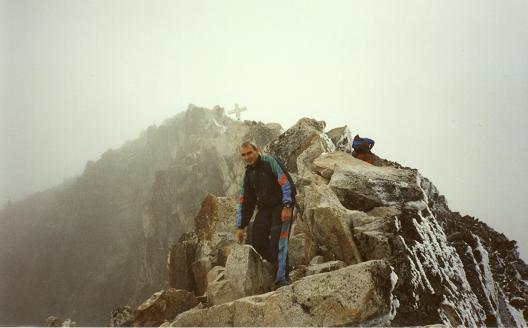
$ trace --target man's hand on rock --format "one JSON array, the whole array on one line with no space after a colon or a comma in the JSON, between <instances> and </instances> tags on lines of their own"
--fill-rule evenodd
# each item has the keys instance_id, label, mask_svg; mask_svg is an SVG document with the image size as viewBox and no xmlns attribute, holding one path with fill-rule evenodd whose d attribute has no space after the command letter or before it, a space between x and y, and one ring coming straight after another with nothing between
<instances>
[{"instance_id":1,"label":"man's hand on rock","mask_svg":"<svg viewBox=\"0 0 528 328\"><path fill-rule=\"evenodd\" d=\"M284 222L290 220L292 215L292 208L284 207L283 208L281 214L281 221Z\"/></svg>"},{"instance_id":2,"label":"man's hand on rock","mask_svg":"<svg viewBox=\"0 0 528 328\"><path fill-rule=\"evenodd\" d=\"M238 243L241 244L244 242L245 236L245 229L236 229L235 233L235 237Z\"/></svg>"}]
</instances>

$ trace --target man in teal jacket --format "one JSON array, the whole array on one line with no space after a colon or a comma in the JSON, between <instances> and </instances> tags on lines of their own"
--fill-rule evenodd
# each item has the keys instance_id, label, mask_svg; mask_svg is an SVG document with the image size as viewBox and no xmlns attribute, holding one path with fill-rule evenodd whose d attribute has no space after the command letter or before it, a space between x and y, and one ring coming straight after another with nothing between
<instances>
[{"instance_id":1,"label":"man in teal jacket","mask_svg":"<svg viewBox=\"0 0 528 328\"><path fill-rule=\"evenodd\" d=\"M245 233L245 228L249 223L256 206L258 210L253 224L252 235L252 244L256 251L273 264L276 270L275 288L288 284L287 256L288 250L288 240L291 228L291 220L295 197L295 189L292 179L281 164L272 156L261 154L256 146L250 142L244 142L240 148L240 154L247 165L241 188L236 223L237 228L236 235L238 241L242 243Z\"/></svg>"}]
</instances>

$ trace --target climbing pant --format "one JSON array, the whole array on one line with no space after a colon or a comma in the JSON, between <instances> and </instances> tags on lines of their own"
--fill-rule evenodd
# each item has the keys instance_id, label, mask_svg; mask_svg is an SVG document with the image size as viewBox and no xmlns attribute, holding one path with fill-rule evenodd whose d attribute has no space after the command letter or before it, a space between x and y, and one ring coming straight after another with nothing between
<instances>
[{"instance_id":1,"label":"climbing pant","mask_svg":"<svg viewBox=\"0 0 528 328\"><path fill-rule=\"evenodd\" d=\"M274 265L276 273L276 282L281 281L288 281L288 242L291 229L291 223L293 218L285 222L281 222L281 212L283 207L281 203L280 205L269 209L258 210L252 226L252 237L251 244L260 255Z\"/></svg>"}]
</instances>

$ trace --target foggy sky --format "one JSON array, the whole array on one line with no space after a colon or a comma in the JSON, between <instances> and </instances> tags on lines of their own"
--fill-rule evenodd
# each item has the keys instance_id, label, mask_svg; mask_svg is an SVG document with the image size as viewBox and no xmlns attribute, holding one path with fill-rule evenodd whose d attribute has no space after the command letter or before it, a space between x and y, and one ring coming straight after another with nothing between
<instances>
[{"instance_id":1,"label":"foggy sky","mask_svg":"<svg viewBox=\"0 0 528 328\"><path fill-rule=\"evenodd\" d=\"M527 191L528 143L525 134L528 127L528 1L453 0L443 1L171 1L0 1L0 98L0 204L61 183L63 178L81 174L87 160L97 160L106 149L119 147L127 140L136 138L141 131L187 108L190 103L211 108L216 104L231 110L235 102L249 108L242 119L277 122L288 128L303 116L327 121L328 129L347 124L353 132L376 139L374 151L381 156L418 169L435 184L446 197L452 210L476 216L518 242L524 259L528 258Z\"/></svg>"}]
</instances>

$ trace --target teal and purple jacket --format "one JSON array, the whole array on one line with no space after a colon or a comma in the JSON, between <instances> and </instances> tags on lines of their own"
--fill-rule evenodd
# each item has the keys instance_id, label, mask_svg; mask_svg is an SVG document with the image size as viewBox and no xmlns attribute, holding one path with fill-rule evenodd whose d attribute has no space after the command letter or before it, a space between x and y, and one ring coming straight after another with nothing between
<instances>
[{"instance_id":1,"label":"teal and purple jacket","mask_svg":"<svg viewBox=\"0 0 528 328\"><path fill-rule=\"evenodd\" d=\"M285 170L273 156L261 154L257 159L254 164L247 166L240 191L239 204L237 209L236 224L237 228L245 228L248 224L253 214L255 207L262 209L268 209L281 204L293 204L295 200L294 189L293 183Z\"/></svg>"}]
</instances>

